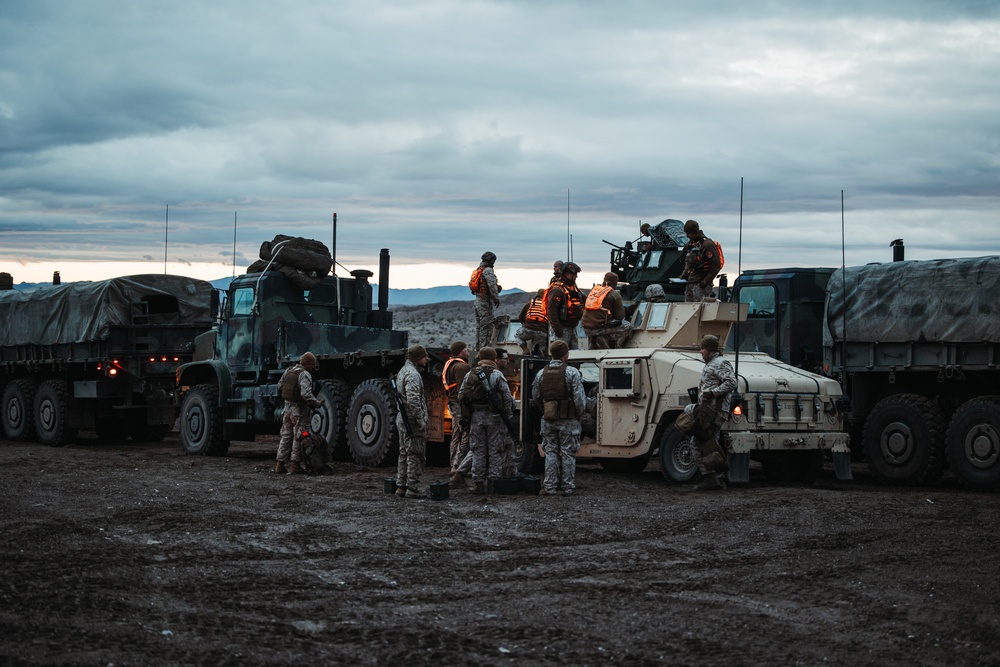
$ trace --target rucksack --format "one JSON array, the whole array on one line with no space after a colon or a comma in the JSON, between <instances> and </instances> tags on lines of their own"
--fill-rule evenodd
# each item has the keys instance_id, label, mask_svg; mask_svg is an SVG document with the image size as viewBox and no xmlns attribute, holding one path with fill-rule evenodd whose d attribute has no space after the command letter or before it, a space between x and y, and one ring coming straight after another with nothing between
<instances>
[{"instance_id":1,"label":"rucksack","mask_svg":"<svg viewBox=\"0 0 1000 667\"><path fill-rule=\"evenodd\" d=\"M285 371L280 380L280 396L286 401L299 404L302 400L301 391L298 380L300 375L304 369L295 365Z\"/></svg>"},{"instance_id":2,"label":"rucksack","mask_svg":"<svg viewBox=\"0 0 1000 667\"><path fill-rule=\"evenodd\" d=\"M720 269L724 266L724 257L722 248L720 242L714 241L717 251L719 257Z\"/></svg>"},{"instance_id":3,"label":"rucksack","mask_svg":"<svg viewBox=\"0 0 1000 667\"><path fill-rule=\"evenodd\" d=\"M480 266L473 271L468 285L473 294L477 294L483 292L486 287L482 278L483 268L485 268Z\"/></svg>"}]
</instances>

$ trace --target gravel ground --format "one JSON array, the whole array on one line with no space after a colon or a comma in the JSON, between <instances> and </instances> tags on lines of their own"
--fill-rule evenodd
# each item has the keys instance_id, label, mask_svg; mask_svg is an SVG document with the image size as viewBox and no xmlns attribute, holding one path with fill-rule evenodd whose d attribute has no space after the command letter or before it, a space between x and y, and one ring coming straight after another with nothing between
<instances>
[{"instance_id":1,"label":"gravel ground","mask_svg":"<svg viewBox=\"0 0 1000 667\"><path fill-rule=\"evenodd\" d=\"M577 474L581 488L574 497L478 496L452 487L448 501L403 500L382 492L388 472L339 463L331 477L281 476L270 473L274 442L236 443L225 458L186 457L173 434L163 443L118 445L89 440L61 449L0 441L0 516L4 538L0 547L0 664L33 665L523 664L816 665L995 665L1000 663L1000 495L967 493L948 481L934 488L884 488L857 470L855 482L837 482L829 470L814 488L775 487L754 476L750 484L715 495L667 485L653 466L641 475L614 474L584 463ZM444 479L448 470L430 467L427 478Z\"/></svg>"}]
</instances>

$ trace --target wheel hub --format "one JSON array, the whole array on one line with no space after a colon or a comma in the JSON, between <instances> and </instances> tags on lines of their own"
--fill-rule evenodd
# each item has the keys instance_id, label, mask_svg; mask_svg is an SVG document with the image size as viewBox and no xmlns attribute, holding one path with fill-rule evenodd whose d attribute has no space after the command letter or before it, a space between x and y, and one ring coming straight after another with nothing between
<instances>
[{"instance_id":1,"label":"wheel hub","mask_svg":"<svg viewBox=\"0 0 1000 667\"><path fill-rule=\"evenodd\" d=\"M363 405L359 412L357 422L357 432L362 442L367 445L372 443L377 440L380 429L379 418L377 410L371 405Z\"/></svg>"},{"instance_id":2,"label":"wheel hub","mask_svg":"<svg viewBox=\"0 0 1000 667\"><path fill-rule=\"evenodd\" d=\"M685 473L696 467L698 457L692 439L688 438L680 443L673 451L673 459L674 467L680 472Z\"/></svg>"},{"instance_id":3,"label":"wheel hub","mask_svg":"<svg viewBox=\"0 0 1000 667\"><path fill-rule=\"evenodd\" d=\"M964 449L967 460L974 466L981 469L987 469L995 466L1000 458L1000 433L991 424L980 424L969 431L966 436Z\"/></svg>"},{"instance_id":4,"label":"wheel hub","mask_svg":"<svg viewBox=\"0 0 1000 667\"><path fill-rule=\"evenodd\" d=\"M906 463L913 455L913 436L909 426L901 422L893 422L884 427L880 441L880 447L884 458L887 462L898 465Z\"/></svg>"}]
</instances>

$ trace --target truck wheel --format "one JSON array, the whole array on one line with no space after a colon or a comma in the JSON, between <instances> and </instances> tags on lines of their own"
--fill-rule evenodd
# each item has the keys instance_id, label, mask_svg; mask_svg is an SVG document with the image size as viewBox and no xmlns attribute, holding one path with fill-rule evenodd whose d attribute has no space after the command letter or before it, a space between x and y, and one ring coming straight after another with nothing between
<instances>
[{"instance_id":1,"label":"truck wheel","mask_svg":"<svg viewBox=\"0 0 1000 667\"><path fill-rule=\"evenodd\" d=\"M55 446L63 446L76 439L76 430L71 428L67 425L68 413L66 383L62 380L48 380L40 385L35 397L34 411L36 431L39 443Z\"/></svg>"},{"instance_id":2,"label":"truck wheel","mask_svg":"<svg viewBox=\"0 0 1000 667\"><path fill-rule=\"evenodd\" d=\"M966 401L955 413L947 432L947 452L949 461L961 484L970 489L980 491L1000 490L1000 396L987 396Z\"/></svg>"},{"instance_id":3,"label":"truck wheel","mask_svg":"<svg viewBox=\"0 0 1000 667\"><path fill-rule=\"evenodd\" d=\"M228 450L230 442L224 439L224 428L222 411L218 404L218 389L211 385L197 385L186 393L182 403L179 422L180 439L186 453L196 455L223 456Z\"/></svg>"},{"instance_id":4,"label":"truck wheel","mask_svg":"<svg viewBox=\"0 0 1000 667\"><path fill-rule=\"evenodd\" d=\"M684 435L671 425L665 432L661 438L659 447L660 465L663 476L669 483L688 483L698 475L698 450L692 437Z\"/></svg>"},{"instance_id":5,"label":"truck wheel","mask_svg":"<svg viewBox=\"0 0 1000 667\"><path fill-rule=\"evenodd\" d=\"M944 416L936 401L914 394L902 394L888 397L879 402L870 413L866 422L863 439L866 459L870 469L881 482L891 484L908 484L931 483L940 478L944 465Z\"/></svg>"},{"instance_id":6,"label":"truck wheel","mask_svg":"<svg viewBox=\"0 0 1000 667\"><path fill-rule=\"evenodd\" d=\"M350 403L350 389L346 382L339 380L321 380L318 384L316 397L324 403L321 407L313 411L310 427L313 432L321 435L330 446L334 459L343 461L350 459L350 450L347 445L346 430L346 423L348 407Z\"/></svg>"},{"instance_id":7,"label":"truck wheel","mask_svg":"<svg viewBox=\"0 0 1000 667\"><path fill-rule=\"evenodd\" d=\"M816 450L806 451L781 451L763 452L757 457L768 480L782 484L797 484L812 485L818 479L822 472L824 464L824 456L822 451Z\"/></svg>"},{"instance_id":8,"label":"truck wheel","mask_svg":"<svg viewBox=\"0 0 1000 667\"><path fill-rule=\"evenodd\" d=\"M9 382L4 389L2 400L2 420L7 439L14 441L29 441L34 439L35 435L33 416L33 403L35 392L35 388L30 381L22 379Z\"/></svg>"},{"instance_id":9,"label":"truck wheel","mask_svg":"<svg viewBox=\"0 0 1000 667\"><path fill-rule=\"evenodd\" d=\"M353 394L347 422L348 442L352 456L357 463L363 466L372 467L382 465L393 465L397 462L399 442L395 421L397 409L393 396L390 381L382 379L369 379L358 385Z\"/></svg>"}]
</instances>

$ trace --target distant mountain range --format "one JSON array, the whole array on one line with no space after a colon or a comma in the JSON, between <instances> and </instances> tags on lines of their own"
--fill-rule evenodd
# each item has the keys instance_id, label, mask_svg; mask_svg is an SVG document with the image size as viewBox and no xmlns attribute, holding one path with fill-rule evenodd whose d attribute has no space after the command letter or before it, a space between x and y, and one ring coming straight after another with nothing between
<instances>
[{"instance_id":1,"label":"distant mountain range","mask_svg":"<svg viewBox=\"0 0 1000 667\"><path fill-rule=\"evenodd\" d=\"M400 289L389 288L389 306L413 306L458 301L473 301L474 299L467 286L463 285L443 286L428 288ZM232 279L231 276L210 281L215 288L222 290L227 289ZM52 283L25 283L14 284L14 289L19 290L50 286ZM524 294L523 290L515 288L503 291L503 295L516 294ZM373 284L373 299L377 299L377 285Z\"/></svg>"}]
</instances>

